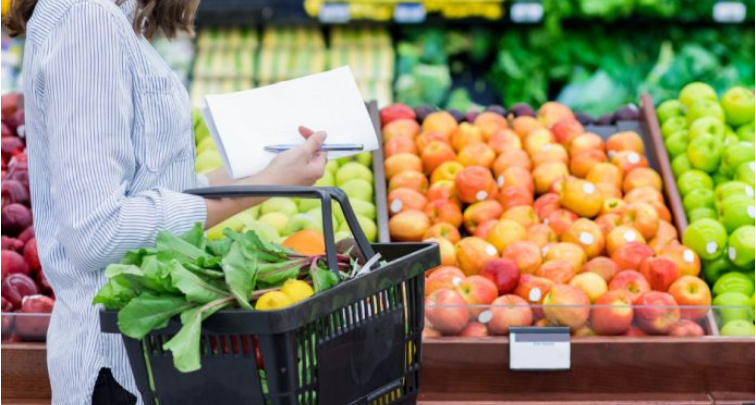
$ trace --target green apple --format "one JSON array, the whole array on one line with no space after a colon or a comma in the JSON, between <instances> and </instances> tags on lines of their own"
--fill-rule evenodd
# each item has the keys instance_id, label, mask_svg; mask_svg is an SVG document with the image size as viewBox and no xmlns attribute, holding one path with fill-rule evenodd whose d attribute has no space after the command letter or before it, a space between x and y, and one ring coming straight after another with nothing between
<instances>
[{"instance_id":1,"label":"green apple","mask_svg":"<svg viewBox=\"0 0 756 405\"><path fill-rule=\"evenodd\" d=\"M704 188L698 188L700 189L695 189L686 194L683 200L683 206L686 212L690 212L698 208L708 208L715 209L715 194L712 189Z\"/></svg>"},{"instance_id":2,"label":"green apple","mask_svg":"<svg viewBox=\"0 0 756 405\"><path fill-rule=\"evenodd\" d=\"M352 208L356 215L361 215L370 219L375 220L376 216L376 208L373 203L355 199L350 200L350 204Z\"/></svg>"},{"instance_id":3,"label":"green apple","mask_svg":"<svg viewBox=\"0 0 756 405\"><path fill-rule=\"evenodd\" d=\"M753 189L754 185L754 179L756 166L754 162L749 162L740 164L735 170L733 178L736 180L741 181L750 185Z\"/></svg>"},{"instance_id":4,"label":"green apple","mask_svg":"<svg viewBox=\"0 0 756 405\"><path fill-rule=\"evenodd\" d=\"M690 108L696 100L707 99L717 102L717 95L715 90L708 84L701 82L692 82L685 86L681 91L679 95L679 99L682 104L688 108Z\"/></svg>"},{"instance_id":5,"label":"green apple","mask_svg":"<svg viewBox=\"0 0 756 405\"><path fill-rule=\"evenodd\" d=\"M718 201L721 201L730 197L740 195L748 197L754 199L754 189L749 185L743 182L737 181L729 181L716 186L716 196Z\"/></svg>"},{"instance_id":6,"label":"green apple","mask_svg":"<svg viewBox=\"0 0 756 405\"><path fill-rule=\"evenodd\" d=\"M335 242L338 242L347 239L351 238L352 236L351 232L347 231L338 231L340 232L336 232L334 236Z\"/></svg>"},{"instance_id":7,"label":"green apple","mask_svg":"<svg viewBox=\"0 0 756 405\"><path fill-rule=\"evenodd\" d=\"M336 159L336 161L339 166L339 167L343 166L348 163L354 161L354 157L352 156L347 156L345 157L344 157Z\"/></svg>"},{"instance_id":8,"label":"green apple","mask_svg":"<svg viewBox=\"0 0 756 405\"><path fill-rule=\"evenodd\" d=\"M363 152L356 155L355 156L355 161L360 164L368 168L371 168L373 157L372 152Z\"/></svg>"},{"instance_id":9,"label":"green apple","mask_svg":"<svg viewBox=\"0 0 756 405\"><path fill-rule=\"evenodd\" d=\"M198 173L205 174L215 170L223 167L223 162L221 157L219 153L215 150L205 150L196 157L195 164L196 172Z\"/></svg>"},{"instance_id":10,"label":"green apple","mask_svg":"<svg viewBox=\"0 0 756 405\"><path fill-rule=\"evenodd\" d=\"M371 183L373 182L373 174L370 169L356 162L349 162L340 167L337 171L335 177L336 185L340 186L352 179L362 179Z\"/></svg>"},{"instance_id":11,"label":"green apple","mask_svg":"<svg viewBox=\"0 0 756 405\"><path fill-rule=\"evenodd\" d=\"M256 205L246 210L246 211L250 217L251 218L255 220L259 218L261 209L260 205Z\"/></svg>"},{"instance_id":12,"label":"green apple","mask_svg":"<svg viewBox=\"0 0 756 405\"><path fill-rule=\"evenodd\" d=\"M754 148L754 143L739 141L726 146L722 155L722 169L725 174L732 175L736 167L743 163L754 161L756 154L756 148Z\"/></svg>"},{"instance_id":13,"label":"green apple","mask_svg":"<svg viewBox=\"0 0 756 405\"><path fill-rule=\"evenodd\" d=\"M687 149L687 155L692 167L710 173L715 172L718 168L720 163L723 146L722 141L714 136L702 135L695 139L691 140Z\"/></svg>"},{"instance_id":14,"label":"green apple","mask_svg":"<svg viewBox=\"0 0 756 405\"><path fill-rule=\"evenodd\" d=\"M377 241L377 236L378 234L377 227L373 220L363 216L357 214L357 219L360 227L368 240L368 241L373 242ZM339 232L350 232L349 224L345 221L338 229Z\"/></svg>"},{"instance_id":15,"label":"green apple","mask_svg":"<svg viewBox=\"0 0 756 405\"><path fill-rule=\"evenodd\" d=\"M271 212L260 216L257 222L269 225L276 230L279 235L283 235L286 229L287 224L289 220L289 216L283 213L279 212Z\"/></svg>"},{"instance_id":16,"label":"green apple","mask_svg":"<svg viewBox=\"0 0 756 405\"><path fill-rule=\"evenodd\" d=\"M714 184L712 178L706 173L702 171L693 169L684 173L677 179L677 184L680 194L684 197L692 190L701 188L708 189L714 189Z\"/></svg>"},{"instance_id":17,"label":"green apple","mask_svg":"<svg viewBox=\"0 0 756 405\"><path fill-rule=\"evenodd\" d=\"M325 170L327 171L331 173L331 174L335 174L336 170L338 170L339 166L339 163L335 160L330 160L326 163Z\"/></svg>"},{"instance_id":18,"label":"green apple","mask_svg":"<svg viewBox=\"0 0 756 405\"><path fill-rule=\"evenodd\" d=\"M692 122L688 128L690 141L706 135L713 136L723 141L725 137L726 127L722 121L712 117L702 117Z\"/></svg>"},{"instance_id":19,"label":"green apple","mask_svg":"<svg viewBox=\"0 0 756 405\"><path fill-rule=\"evenodd\" d=\"M358 199L369 202L373 202L373 187L371 183L363 179L353 179L348 181L347 181L340 186L349 197L354 199Z\"/></svg>"},{"instance_id":20,"label":"green apple","mask_svg":"<svg viewBox=\"0 0 756 405\"><path fill-rule=\"evenodd\" d=\"M208 128L204 120L200 111L196 107L193 111L193 126L194 130L195 144L199 144L206 139L211 139L210 133Z\"/></svg>"},{"instance_id":21,"label":"green apple","mask_svg":"<svg viewBox=\"0 0 756 405\"><path fill-rule=\"evenodd\" d=\"M740 142L740 140L737 135L733 132L726 132L723 144L724 146L728 146L732 144Z\"/></svg>"},{"instance_id":22,"label":"green apple","mask_svg":"<svg viewBox=\"0 0 756 405\"><path fill-rule=\"evenodd\" d=\"M679 131L667 137L664 141L665 146L671 158L675 159L674 158L682 154L686 153L689 142L689 135L687 130L682 130L684 131Z\"/></svg>"},{"instance_id":23,"label":"green apple","mask_svg":"<svg viewBox=\"0 0 756 405\"><path fill-rule=\"evenodd\" d=\"M683 116L675 116L666 121L661 127L662 135L664 139L677 132L687 130L688 128L688 123L687 119Z\"/></svg>"},{"instance_id":24,"label":"green apple","mask_svg":"<svg viewBox=\"0 0 756 405\"><path fill-rule=\"evenodd\" d=\"M333 187L336 185L335 178L333 173L327 170L326 170L321 178L316 181L314 185L316 187Z\"/></svg>"},{"instance_id":25,"label":"green apple","mask_svg":"<svg viewBox=\"0 0 756 405\"><path fill-rule=\"evenodd\" d=\"M683 174L688 171L692 170L692 166L691 166L686 154L680 154L672 160L671 165L673 172L675 178L679 178Z\"/></svg>"},{"instance_id":26,"label":"green apple","mask_svg":"<svg viewBox=\"0 0 756 405\"><path fill-rule=\"evenodd\" d=\"M211 228L207 230L207 238L213 240L222 239L224 236L224 230L227 228L237 232L241 231L248 225L254 221L249 216L244 213L241 213L230 217Z\"/></svg>"},{"instance_id":27,"label":"green apple","mask_svg":"<svg viewBox=\"0 0 756 405\"><path fill-rule=\"evenodd\" d=\"M742 268L753 268L756 255L756 245L754 241L756 230L753 225L747 225L739 228L730 234L728 241L728 257L734 264ZM753 280L748 279L751 286L753 284Z\"/></svg>"},{"instance_id":28,"label":"green apple","mask_svg":"<svg viewBox=\"0 0 756 405\"><path fill-rule=\"evenodd\" d=\"M217 148L212 138L210 137L204 139L197 144L196 152L197 154L198 155L202 153L207 150L212 150L217 151Z\"/></svg>"},{"instance_id":29,"label":"green apple","mask_svg":"<svg viewBox=\"0 0 756 405\"><path fill-rule=\"evenodd\" d=\"M670 119L676 117L685 117L685 107L679 100L671 99L663 102L657 107L656 112L660 122L665 123Z\"/></svg>"},{"instance_id":30,"label":"green apple","mask_svg":"<svg viewBox=\"0 0 756 405\"><path fill-rule=\"evenodd\" d=\"M718 219L718 214L716 210L712 208L704 207L702 208L698 208L694 209L687 213L688 222L692 224L702 219L706 218L716 220Z\"/></svg>"},{"instance_id":31,"label":"green apple","mask_svg":"<svg viewBox=\"0 0 756 405\"><path fill-rule=\"evenodd\" d=\"M320 231L322 231L322 219L321 219L308 213L297 213L289 218L282 236L287 235L287 236L299 231L309 229Z\"/></svg>"},{"instance_id":32,"label":"green apple","mask_svg":"<svg viewBox=\"0 0 756 405\"><path fill-rule=\"evenodd\" d=\"M736 127L754 121L754 115L756 106L756 102L753 91L745 87L732 87L724 93L721 100L721 105L726 115L726 119L727 123Z\"/></svg>"},{"instance_id":33,"label":"green apple","mask_svg":"<svg viewBox=\"0 0 756 405\"><path fill-rule=\"evenodd\" d=\"M315 208L319 208L321 204L320 199L310 198L301 198L297 203L299 212L302 213L307 212Z\"/></svg>"},{"instance_id":34,"label":"green apple","mask_svg":"<svg viewBox=\"0 0 756 405\"><path fill-rule=\"evenodd\" d=\"M716 296L729 292L735 292L744 294L745 296L749 296L754 293L754 286L752 281L748 276L736 271L732 271L725 274L721 275L712 288L712 292Z\"/></svg>"},{"instance_id":35,"label":"green apple","mask_svg":"<svg viewBox=\"0 0 756 405\"><path fill-rule=\"evenodd\" d=\"M258 221L254 221L246 225L243 230L245 232L249 231L253 231L262 239L268 242L275 242L277 243L281 236L276 229L268 224Z\"/></svg>"},{"instance_id":36,"label":"green apple","mask_svg":"<svg viewBox=\"0 0 756 405\"><path fill-rule=\"evenodd\" d=\"M716 313L718 320L722 319L720 324L740 319L750 321L752 317L751 315L749 306L750 300L749 296L739 292L725 292L725 293L718 295L713 299L712 304Z\"/></svg>"},{"instance_id":37,"label":"green apple","mask_svg":"<svg viewBox=\"0 0 756 405\"><path fill-rule=\"evenodd\" d=\"M735 266L729 260L726 255L723 254L715 259L702 262L702 269L703 277L709 285L714 285L721 276L733 270Z\"/></svg>"},{"instance_id":38,"label":"green apple","mask_svg":"<svg viewBox=\"0 0 756 405\"><path fill-rule=\"evenodd\" d=\"M719 211L720 221L729 234L742 226L754 224L754 218L756 214L754 206L754 199L739 195L735 195L726 198L719 203Z\"/></svg>"},{"instance_id":39,"label":"green apple","mask_svg":"<svg viewBox=\"0 0 756 405\"><path fill-rule=\"evenodd\" d=\"M721 170L717 170L717 172L712 175L712 180L714 181L714 185L716 186L729 181L730 180L730 176L728 176L725 174L721 172ZM720 168L721 169L721 165Z\"/></svg>"},{"instance_id":40,"label":"green apple","mask_svg":"<svg viewBox=\"0 0 756 405\"><path fill-rule=\"evenodd\" d=\"M756 125L753 121L749 123L744 125L737 128L736 134L740 140L753 143L755 142Z\"/></svg>"},{"instance_id":41,"label":"green apple","mask_svg":"<svg viewBox=\"0 0 756 405\"><path fill-rule=\"evenodd\" d=\"M308 216L312 217L318 227L317 230L323 232L323 223L324 219L321 207L316 207L307 212ZM332 226L335 233L339 225L339 224L332 212L331 218Z\"/></svg>"},{"instance_id":42,"label":"green apple","mask_svg":"<svg viewBox=\"0 0 756 405\"><path fill-rule=\"evenodd\" d=\"M718 102L706 99L702 99L694 102L689 108L687 112L687 117L689 124L703 117L709 117L714 118L722 122L725 120L725 114L723 109Z\"/></svg>"},{"instance_id":43,"label":"green apple","mask_svg":"<svg viewBox=\"0 0 756 405\"><path fill-rule=\"evenodd\" d=\"M284 197L272 197L267 200L261 204L261 208L260 212L262 216L263 215L273 212L280 212L290 217L300 212L296 203L293 199Z\"/></svg>"},{"instance_id":44,"label":"green apple","mask_svg":"<svg viewBox=\"0 0 756 405\"><path fill-rule=\"evenodd\" d=\"M720 335L725 336L753 336L756 332L756 328L752 322L748 320L738 319L727 322L720 330Z\"/></svg>"},{"instance_id":45,"label":"green apple","mask_svg":"<svg viewBox=\"0 0 756 405\"><path fill-rule=\"evenodd\" d=\"M683 244L694 250L702 260L712 260L720 256L726 247L727 237L727 233L723 225L717 221L712 219L702 219L688 226L683 235Z\"/></svg>"},{"instance_id":46,"label":"green apple","mask_svg":"<svg viewBox=\"0 0 756 405\"><path fill-rule=\"evenodd\" d=\"M339 224L341 224L345 222L345 218L342 210L340 205L336 202L333 202L332 209L333 214L337 220ZM349 202L352 203L353 199L350 199Z\"/></svg>"}]
</instances>

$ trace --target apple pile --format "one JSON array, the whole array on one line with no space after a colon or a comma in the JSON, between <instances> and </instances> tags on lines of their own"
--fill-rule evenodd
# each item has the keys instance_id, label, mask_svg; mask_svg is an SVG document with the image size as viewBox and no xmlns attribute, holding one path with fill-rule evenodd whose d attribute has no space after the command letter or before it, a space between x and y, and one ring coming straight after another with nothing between
<instances>
[{"instance_id":1,"label":"apple pile","mask_svg":"<svg viewBox=\"0 0 756 405\"><path fill-rule=\"evenodd\" d=\"M754 158L754 111L756 104L752 90L742 87L734 87L725 92L720 100L713 88L704 83L696 82L685 86L677 99L664 101L657 109L663 135L689 225L683 234L683 243L698 253L703 261L703 275L712 287L715 305L728 306L751 306L751 311L717 310L722 326L721 332L725 335L755 335L753 322L755 237L754 218Z\"/></svg>"},{"instance_id":2,"label":"apple pile","mask_svg":"<svg viewBox=\"0 0 756 405\"><path fill-rule=\"evenodd\" d=\"M604 140L598 135L586 132L569 107L549 101L536 112L527 109L507 118L494 108L458 121L446 111L420 112L396 103L381 111L391 236L394 241L436 241L440 246L442 266L429 272L426 285L426 335L504 335L510 326L566 325L577 335L703 335L701 323L711 302L709 286L697 277L701 268L697 253L681 245L663 196L661 176L647 166L642 138L634 132L619 132Z\"/></svg>"},{"instance_id":3,"label":"apple pile","mask_svg":"<svg viewBox=\"0 0 756 405\"><path fill-rule=\"evenodd\" d=\"M54 302L54 295L41 269L33 226L24 135L24 111L19 104L20 100L18 94L10 94L2 97L2 135L0 147L2 162L1 183L2 193L2 276L1 280L2 306L2 337L18 340L44 338L49 320L47 317L22 316L16 317L6 313L17 312L28 314L51 313Z\"/></svg>"}]
</instances>

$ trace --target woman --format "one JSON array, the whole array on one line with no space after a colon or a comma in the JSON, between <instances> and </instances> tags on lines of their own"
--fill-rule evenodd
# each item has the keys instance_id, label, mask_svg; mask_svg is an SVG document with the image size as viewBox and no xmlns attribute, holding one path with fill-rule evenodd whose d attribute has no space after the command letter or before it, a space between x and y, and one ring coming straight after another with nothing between
<instances>
[{"instance_id":1,"label":"woman","mask_svg":"<svg viewBox=\"0 0 756 405\"><path fill-rule=\"evenodd\" d=\"M31 190L40 259L57 298L48 334L48 365L53 391L53 404L130 404L138 401L132 394L137 392L120 337L99 333L98 309L90 304L95 293L104 282L103 268L120 259L127 250L150 245L162 228L180 234L200 221L207 229L242 210L261 202L257 199L232 199L208 200L181 192L201 185L248 184L311 185L324 173L325 156L318 151L326 135L299 128L306 140L301 147L277 156L262 173L240 181L232 181L221 171L212 173L202 182L195 177L191 106L185 88L147 41L160 30L170 37L181 31L191 31L198 0L13 0L7 26L14 35L26 33L24 68L26 122Z\"/></svg>"}]
</instances>

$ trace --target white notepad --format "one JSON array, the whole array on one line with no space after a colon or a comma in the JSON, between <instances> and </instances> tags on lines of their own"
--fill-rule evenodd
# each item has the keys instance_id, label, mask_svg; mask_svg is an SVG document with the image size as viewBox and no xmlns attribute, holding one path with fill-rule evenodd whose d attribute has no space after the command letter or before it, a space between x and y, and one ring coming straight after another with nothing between
<instances>
[{"instance_id":1,"label":"white notepad","mask_svg":"<svg viewBox=\"0 0 756 405\"><path fill-rule=\"evenodd\" d=\"M246 177L260 172L276 155L263 149L266 145L297 144L304 142L297 129L300 125L316 130L326 131L328 135L326 143L333 144L342 143L363 144L365 151L373 151L379 147L377 136L363 99L349 67L342 67L333 70L246 91L219 95L207 95L202 113L230 176L235 179ZM360 152L328 152L329 159L352 155Z\"/></svg>"}]
</instances>

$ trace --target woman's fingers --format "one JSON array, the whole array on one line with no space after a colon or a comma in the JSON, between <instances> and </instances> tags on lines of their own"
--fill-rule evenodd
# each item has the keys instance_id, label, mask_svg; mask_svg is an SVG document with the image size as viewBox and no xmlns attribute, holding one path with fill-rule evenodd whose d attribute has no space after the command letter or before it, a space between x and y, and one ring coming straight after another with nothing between
<instances>
[{"instance_id":1,"label":"woman's fingers","mask_svg":"<svg viewBox=\"0 0 756 405\"><path fill-rule=\"evenodd\" d=\"M322 131L319 131L314 133L308 137L303 145L303 148L308 157L313 157L320 153L320 149L326 138L326 133Z\"/></svg>"},{"instance_id":2,"label":"woman's fingers","mask_svg":"<svg viewBox=\"0 0 756 405\"><path fill-rule=\"evenodd\" d=\"M299 126L298 129L299 133L306 139L310 137L310 136L316 132L313 130L304 126Z\"/></svg>"}]
</instances>

